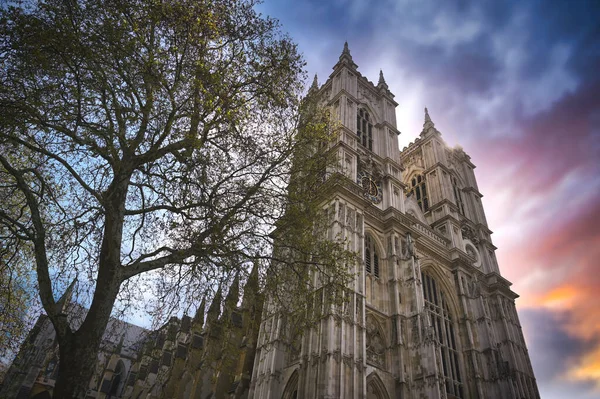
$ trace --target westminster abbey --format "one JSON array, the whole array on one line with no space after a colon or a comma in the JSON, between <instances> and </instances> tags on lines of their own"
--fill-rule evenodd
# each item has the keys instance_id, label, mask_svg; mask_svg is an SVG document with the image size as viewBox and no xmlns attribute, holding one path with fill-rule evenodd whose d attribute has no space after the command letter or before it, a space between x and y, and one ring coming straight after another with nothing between
<instances>
[{"instance_id":1,"label":"westminster abbey","mask_svg":"<svg viewBox=\"0 0 600 399\"><path fill-rule=\"evenodd\" d=\"M193 317L174 318L161 329L152 333L122 322L115 337L107 337L88 395L94 398L251 398L261 399L338 398L373 399L540 398L515 305L516 294L510 289L511 283L501 276L474 173L475 166L462 148L448 148L425 108L423 129L415 141L400 151L396 123L396 103L382 74L375 85L360 73L346 44L328 80L320 86L315 78L312 89L342 126L335 146L347 184L339 186L325 206L331 216L329 229L345 239L361 257L350 272L358 276L349 287L349 302L340 310L325 311L317 326L303 333L293 354L282 338L281 323L276 313L266 317L262 305L269 302L260 291L254 269L240 299L237 279L229 288L221 311L221 290L206 313L203 304ZM42 317L28 339L29 347L21 351L5 378L0 397L50 397L58 366L50 323ZM228 344L236 346L234 352L222 350L224 324L228 326Z\"/></svg>"}]
</instances>

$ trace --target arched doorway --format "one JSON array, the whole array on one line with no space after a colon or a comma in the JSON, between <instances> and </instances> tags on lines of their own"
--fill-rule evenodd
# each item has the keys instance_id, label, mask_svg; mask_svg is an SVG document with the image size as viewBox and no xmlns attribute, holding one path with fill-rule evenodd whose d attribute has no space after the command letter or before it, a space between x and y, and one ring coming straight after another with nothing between
<instances>
[{"instance_id":1,"label":"arched doorway","mask_svg":"<svg viewBox=\"0 0 600 399\"><path fill-rule=\"evenodd\" d=\"M389 399L387 392L383 383L379 377L373 373L367 379L367 399Z\"/></svg>"},{"instance_id":2,"label":"arched doorway","mask_svg":"<svg viewBox=\"0 0 600 399\"><path fill-rule=\"evenodd\" d=\"M282 399L298 399L298 371L295 371L291 376L288 381L285 388L284 392L282 396Z\"/></svg>"}]
</instances>

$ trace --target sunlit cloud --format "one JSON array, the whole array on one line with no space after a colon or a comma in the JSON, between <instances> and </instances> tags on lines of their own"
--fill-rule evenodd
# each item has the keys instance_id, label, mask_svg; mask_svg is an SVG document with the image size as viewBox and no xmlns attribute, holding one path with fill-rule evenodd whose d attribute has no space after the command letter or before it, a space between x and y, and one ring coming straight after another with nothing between
<instances>
[{"instance_id":1,"label":"sunlit cloud","mask_svg":"<svg viewBox=\"0 0 600 399\"><path fill-rule=\"evenodd\" d=\"M521 1L495 2L391 0L374 3L361 0L340 0L325 2L306 1L273 1L263 4L266 12L278 17L306 56L311 77L316 71L322 84L329 75L346 39L361 73L375 82L381 68L398 104L397 115L401 148L419 136L423 122L423 107L427 106L436 125L449 146L460 144L472 158L490 228L495 232L493 237L502 274L514 283L513 288L521 297L517 302L542 396L546 398L579 397L599 397L600 365L600 308L595 295L600 291L600 273L597 266L600 258L600 74L600 4L596 2L541 2Z\"/></svg>"}]
</instances>

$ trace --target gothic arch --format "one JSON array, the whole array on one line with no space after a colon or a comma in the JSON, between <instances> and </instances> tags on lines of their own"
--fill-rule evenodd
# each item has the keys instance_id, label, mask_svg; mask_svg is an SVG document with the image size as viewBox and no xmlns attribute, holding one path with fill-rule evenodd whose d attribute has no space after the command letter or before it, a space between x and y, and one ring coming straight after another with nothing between
<instances>
[{"instance_id":1,"label":"gothic arch","mask_svg":"<svg viewBox=\"0 0 600 399\"><path fill-rule=\"evenodd\" d=\"M390 399L384 384L378 375L373 371L367 378L367 399Z\"/></svg>"},{"instance_id":2,"label":"gothic arch","mask_svg":"<svg viewBox=\"0 0 600 399\"><path fill-rule=\"evenodd\" d=\"M381 123L382 121L381 115L367 102L363 102L359 100L357 104L357 113L360 108L364 108L373 118L373 129L375 129L375 125Z\"/></svg>"},{"instance_id":3,"label":"gothic arch","mask_svg":"<svg viewBox=\"0 0 600 399\"><path fill-rule=\"evenodd\" d=\"M124 387L126 382L127 372L126 368L122 360L119 359L114 370L109 391L108 396L113 396L117 397L121 396Z\"/></svg>"},{"instance_id":4,"label":"gothic arch","mask_svg":"<svg viewBox=\"0 0 600 399\"><path fill-rule=\"evenodd\" d=\"M428 274L436 280L437 284L441 285L446 295L450 311L455 318L455 322L458 322L458 316L460 313L460 305L457 298L457 290L458 288L455 284L454 277L451 277L452 284L448 282L448 276L444 275L439 269L439 265L438 267L431 258L422 258L420 268L421 272Z\"/></svg>"},{"instance_id":5,"label":"gothic arch","mask_svg":"<svg viewBox=\"0 0 600 399\"><path fill-rule=\"evenodd\" d=\"M377 252L379 260L379 265L380 271L379 275L385 279L387 270L384 266L387 258L382 241L381 241L378 233L374 230L366 226L365 227L364 236L366 241L368 235L370 237ZM363 262L366 255L367 248L364 248L365 252L363 254Z\"/></svg>"},{"instance_id":6,"label":"gothic arch","mask_svg":"<svg viewBox=\"0 0 600 399\"><path fill-rule=\"evenodd\" d=\"M451 177L455 177L460 185L463 186L466 184L466 181L461 174L455 167L451 165L450 168L450 175Z\"/></svg>"},{"instance_id":7,"label":"gothic arch","mask_svg":"<svg viewBox=\"0 0 600 399\"><path fill-rule=\"evenodd\" d=\"M456 289L451 288L443 276L435 266L423 267L421 278L425 308L424 313L428 322L424 330L425 338L437 341L436 350L438 354L437 361L443 374L445 391L452 397L464 398L464 379L465 373L459 319L460 314L456 298Z\"/></svg>"},{"instance_id":8,"label":"gothic arch","mask_svg":"<svg viewBox=\"0 0 600 399\"><path fill-rule=\"evenodd\" d=\"M420 175L424 177L425 177L425 168L422 167L418 165L411 165L406 173L406 177L404 180L408 187L412 178L416 178L416 176Z\"/></svg>"},{"instance_id":9,"label":"gothic arch","mask_svg":"<svg viewBox=\"0 0 600 399\"><path fill-rule=\"evenodd\" d=\"M283 393L282 399L298 399L298 391L299 375L298 370L295 370L288 380Z\"/></svg>"},{"instance_id":10,"label":"gothic arch","mask_svg":"<svg viewBox=\"0 0 600 399\"><path fill-rule=\"evenodd\" d=\"M380 238L380 237L379 233L370 227L366 225L365 224L364 234L366 235L368 234L373 238L379 252L383 255L385 255L383 244Z\"/></svg>"}]
</instances>

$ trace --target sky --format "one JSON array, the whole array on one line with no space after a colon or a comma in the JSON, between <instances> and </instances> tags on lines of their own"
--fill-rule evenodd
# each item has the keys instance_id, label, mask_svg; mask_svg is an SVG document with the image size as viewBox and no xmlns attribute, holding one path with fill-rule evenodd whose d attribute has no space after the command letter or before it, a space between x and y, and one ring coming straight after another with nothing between
<instances>
[{"instance_id":1,"label":"sky","mask_svg":"<svg viewBox=\"0 0 600 399\"><path fill-rule=\"evenodd\" d=\"M327 79L346 41L361 74L376 83L380 68L398 104L397 115L401 148L416 138L421 130L425 105L448 146L460 144L472 158L489 224L503 276L513 282L513 290L518 293L517 306L542 398L600 398L600 226L600 1L428 1L304 0L286 1L266 0L258 9L264 14L277 18L304 55L310 78L317 72L321 85Z\"/></svg>"}]
</instances>

